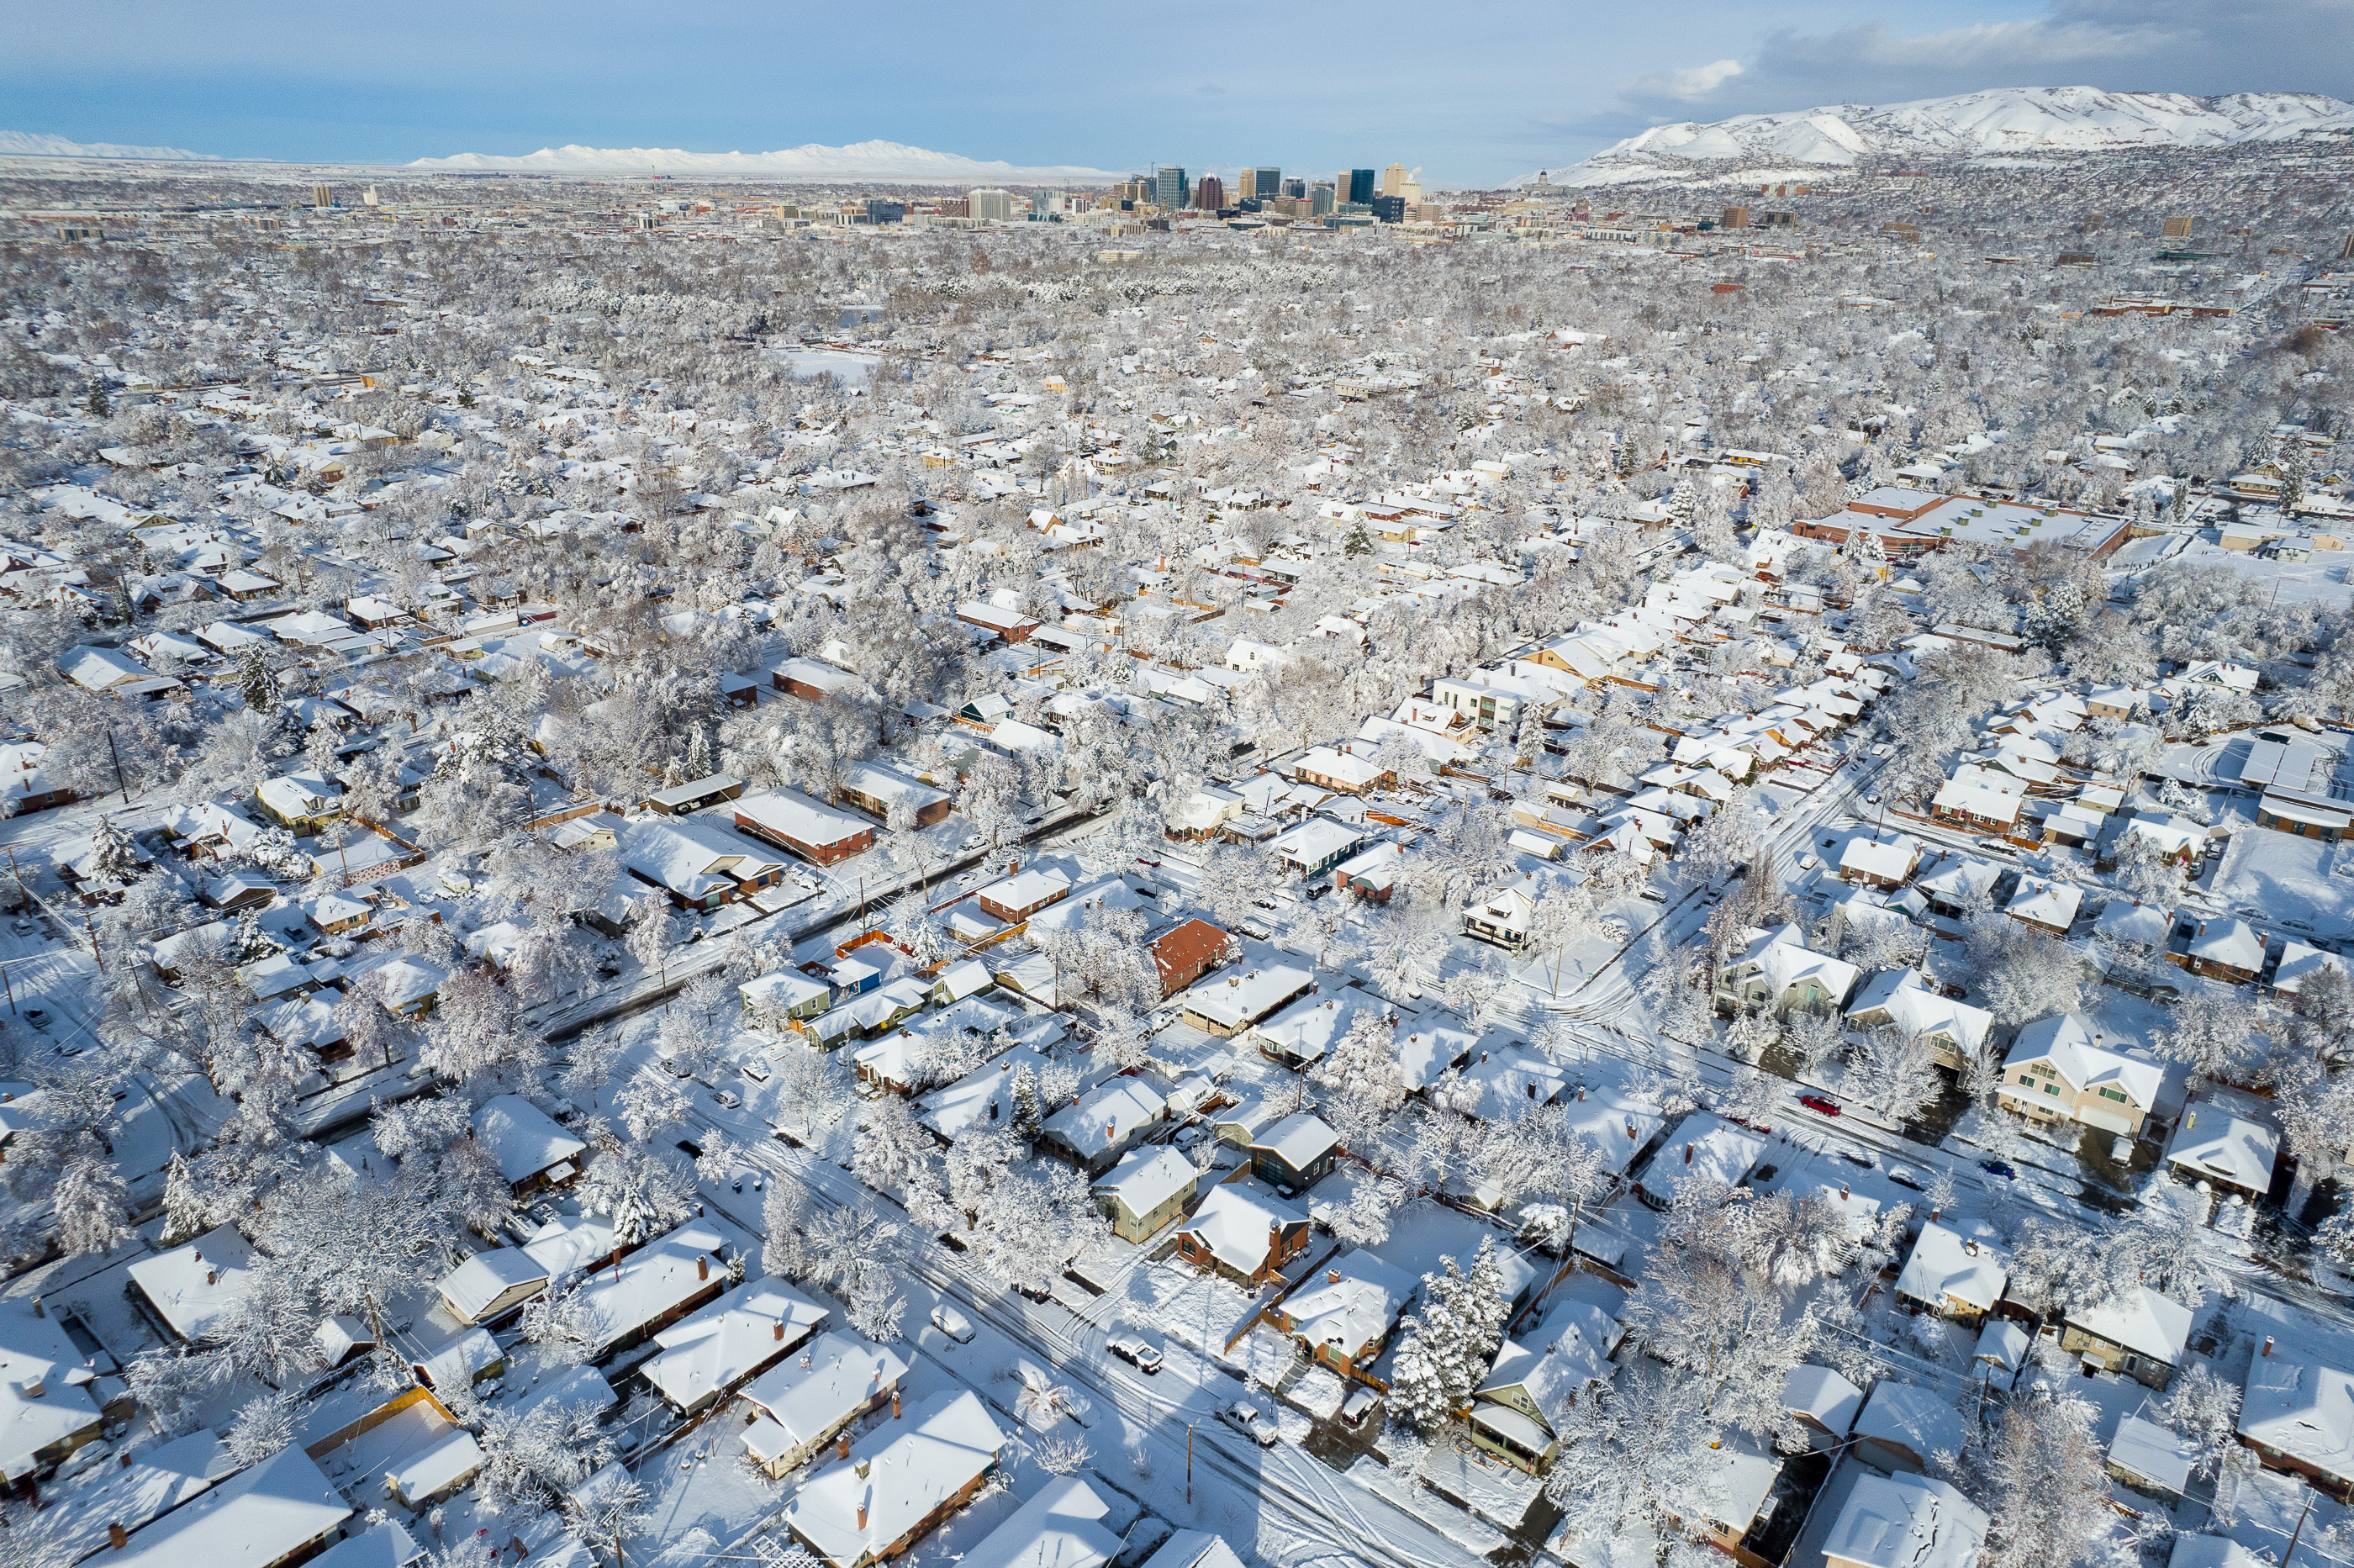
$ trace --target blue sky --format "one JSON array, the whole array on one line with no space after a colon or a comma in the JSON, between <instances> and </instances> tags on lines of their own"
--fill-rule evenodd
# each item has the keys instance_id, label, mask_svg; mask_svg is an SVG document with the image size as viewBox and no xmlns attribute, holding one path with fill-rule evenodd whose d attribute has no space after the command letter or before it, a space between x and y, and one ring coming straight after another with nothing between
<instances>
[{"instance_id":1,"label":"blue sky","mask_svg":"<svg viewBox=\"0 0 2354 1568\"><path fill-rule=\"evenodd\" d=\"M1044 2L1018 7L896 0L856 6L687 0L664 7L599 0L421 0L372 6L305 0L0 0L0 127L92 141L174 145L233 156L398 162L461 152L518 154L561 143L748 151L883 138L979 158L1125 169L1159 160L1226 170L1252 161L1314 173L1404 161L1436 184L1485 184L1561 164L1653 123L1838 101L1892 101L1992 86L2073 84L2176 91L2310 90L2354 100L2354 0L1680 0L1669 5L1486 0L1466 5L1220 0L1177 8Z\"/></svg>"}]
</instances>

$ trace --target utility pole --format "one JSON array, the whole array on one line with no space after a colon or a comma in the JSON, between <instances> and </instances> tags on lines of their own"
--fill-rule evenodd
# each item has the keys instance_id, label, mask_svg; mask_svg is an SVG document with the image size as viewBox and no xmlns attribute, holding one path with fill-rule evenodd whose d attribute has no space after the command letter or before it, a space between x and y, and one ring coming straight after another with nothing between
<instances>
[{"instance_id":1,"label":"utility pole","mask_svg":"<svg viewBox=\"0 0 2354 1568\"><path fill-rule=\"evenodd\" d=\"M1188 1427L1186 1488L1186 1501L1188 1506L1192 1506L1193 1495L1193 1473L1194 1425L1190 1422Z\"/></svg>"},{"instance_id":2,"label":"utility pole","mask_svg":"<svg viewBox=\"0 0 2354 1568\"><path fill-rule=\"evenodd\" d=\"M130 793L121 764L114 734L110 725L107 729L111 756L126 807L130 802Z\"/></svg>"},{"instance_id":3,"label":"utility pole","mask_svg":"<svg viewBox=\"0 0 2354 1568\"><path fill-rule=\"evenodd\" d=\"M99 971L102 976L103 967L94 927L94 920L86 915L86 926L93 954L93 959Z\"/></svg>"}]
</instances>

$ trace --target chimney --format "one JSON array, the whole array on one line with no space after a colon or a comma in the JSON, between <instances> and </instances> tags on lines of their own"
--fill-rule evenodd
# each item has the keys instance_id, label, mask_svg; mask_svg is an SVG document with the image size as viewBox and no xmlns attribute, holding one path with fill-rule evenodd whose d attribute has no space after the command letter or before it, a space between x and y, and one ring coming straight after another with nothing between
<instances>
[{"instance_id":1,"label":"chimney","mask_svg":"<svg viewBox=\"0 0 2354 1568\"><path fill-rule=\"evenodd\" d=\"M127 1532L123 1525L119 1521L110 1521L108 1528L108 1540L110 1547L118 1551L123 1549L127 1544ZM129 1457L126 1453L125 1459L127 1464Z\"/></svg>"},{"instance_id":2,"label":"chimney","mask_svg":"<svg viewBox=\"0 0 2354 1568\"><path fill-rule=\"evenodd\" d=\"M1691 1164L1694 1146L1688 1142L1683 1148L1683 1162L1688 1166Z\"/></svg>"},{"instance_id":3,"label":"chimney","mask_svg":"<svg viewBox=\"0 0 2354 1568\"><path fill-rule=\"evenodd\" d=\"M1929 1218L1931 1224L1936 1223L1940 1219L1941 1211L1933 1207Z\"/></svg>"},{"instance_id":4,"label":"chimney","mask_svg":"<svg viewBox=\"0 0 2354 1568\"><path fill-rule=\"evenodd\" d=\"M813 1364L813 1353L805 1350L800 1364L803 1370L810 1370Z\"/></svg>"},{"instance_id":5,"label":"chimney","mask_svg":"<svg viewBox=\"0 0 2354 1568\"><path fill-rule=\"evenodd\" d=\"M838 1437L837 1456L839 1460L847 1461L850 1456L850 1438L845 1431Z\"/></svg>"},{"instance_id":6,"label":"chimney","mask_svg":"<svg viewBox=\"0 0 2354 1568\"><path fill-rule=\"evenodd\" d=\"M120 1457L120 1468L129 1468L133 1460L133 1455L127 1449Z\"/></svg>"},{"instance_id":7,"label":"chimney","mask_svg":"<svg viewBox=\"0 0 2354 1568\"><path fill-rule=\"evenodd\" d=\"M892 1393L892 1408L894 1420L900 1419L902 1414L900 1392L895 1387Z\"/></svg>"},{"instance_id":8,"label":"chimney","mask_svg":"<svg viewBox=\"0 0 2354 1568\"><path fill-rule=\"evenodd\" d=\"M698 1255L697 1263L697 1275L698 1280L707 1280L709 1277L709 1259L707 1255Z\"/></svg>"},{"instance_id":9,"label":"chimney","mask_svg":"<svg viewBox=\"0 0 2354 1568\"><path fill-rule=\"evenodd\" d=\"M1967 1255L1973 1257L1978 1256L1979 1249L1978 1243L1973 1239L1965 1241L1964 1245Z\"/></svg>"},{"instance_id":10,"label":"chimney","mask_svg":"<svg viewBox=\"0 0 2354 1568\"><path fill-rule=\"evenodd\" d=\"M1840 1196L1842 1202L1847 1201L1850 1197L1850 1189L1847 1183L1843 1182L1840 1192Z\"/></svg>"},{"instance_id":11,"label":"chimney","mask_svg":"<svg viewBox=\"0 0 2354 1568\"><path fill-rule=\"evenodd\" d=\"M780 1343L784 1338L785 1324L784 1319L780 1318L773 1324L773 1340Z\"/></svg>"},{"instance_id":12,"label":"chimney","mask_svg":"<svg viewBox=\"0 0 2354 1568\"><path fill-rule=\"evenodd\" d=\"M217 1270L207 1268L206 1277L207 1286L217 1285Z\"/></svg>"},{"instance_id":13,"label":"chimney","mask_svg":"<svg viewBox=\"0 0 2354 1568\"><path fill-rule=\"evenodd\" d=\"M856 1527L861 1533L866 1530L869 1511L867 1502L862 1501L858 1507Z\"/></svg>"},{"instance_id":14,"label":"chimney","mask_svg":"<svg viewBox=\"0 0 2354 1568\"><path fill-rule=\"evenodd\" d=\"M2266 1358L2270 1355L2274 1347L2274 1340L2273 1336L2268 1335L2265 1339L2260 1353Z\"/></svg>"}]
</instances>

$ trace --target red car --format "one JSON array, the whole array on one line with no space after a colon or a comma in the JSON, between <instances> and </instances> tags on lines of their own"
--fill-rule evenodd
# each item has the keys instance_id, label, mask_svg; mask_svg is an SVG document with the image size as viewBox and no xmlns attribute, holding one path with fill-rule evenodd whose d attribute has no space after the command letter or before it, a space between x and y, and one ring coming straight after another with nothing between
<instances>
[{"instance_id":1,"label":"red car","mask_svg":"<svg viewBox=\"0 0 2354 1568\"><path fill-rule=\"evenodd\" d=\"M1838 1104L1824 1097L1817 1094L1802 1094L1798 1098L1798 1103L1809 1109L1829 1117L1839 1117L1841 1113L1841 1108Z\"/></svg>"}]
</instances>

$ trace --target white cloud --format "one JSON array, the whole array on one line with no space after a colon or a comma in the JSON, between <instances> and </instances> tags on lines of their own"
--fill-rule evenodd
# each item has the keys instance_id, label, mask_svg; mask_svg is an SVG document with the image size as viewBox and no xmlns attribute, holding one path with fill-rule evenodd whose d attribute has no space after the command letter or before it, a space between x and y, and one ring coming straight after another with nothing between
<instances>
[{"instance_id":1,"label":"white cloud","mask_svg":"<svg viewBox=\"0 0 2354 1568\"><path fill-rule=\"evenodd\" d=\"M1656 94L1687 101L1702 98L1714 91L1727 80L1743 73L1744 68L1737 59L1725 58L1702 66L1681 68L1656 77L1646 79L1646 82Z\"/></svg>"}]
</instances>

